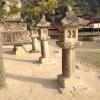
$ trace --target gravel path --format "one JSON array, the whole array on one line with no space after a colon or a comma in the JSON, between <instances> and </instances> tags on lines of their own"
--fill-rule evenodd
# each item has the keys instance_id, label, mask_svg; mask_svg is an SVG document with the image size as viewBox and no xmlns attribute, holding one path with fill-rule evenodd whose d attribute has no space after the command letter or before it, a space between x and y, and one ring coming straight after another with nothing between
<instances>
[{"instance_id":1,"label":"gravel path","mask_svg":"<svg viewBox=\"0 0 100 100\"><path fill-rule=\"evenodd\" d=\"M58 89L58 84L56 81L57 75L61 73L61 49L53 46L50 46L51 56L55 61L55 64L44 65L39 63L38 60L41 55L39 54L41 53L28 54L20 56L16 56L11 54L11 52L7 52L12 50L12 47L8 46L9 47L3 47L4 52L4 62L6 73L7 78L6 79L7 86L3 89L0 90L0 100L100 100L100 72L97 72L91 68L81 64L79 68L77 69L76 70L76 75L82 79L86 84L87 86L87 90L85 91L67 92L61 95ZM30 46L28 45L26 45L28 51L30 48Z\"/></svg>"}]
</instances>

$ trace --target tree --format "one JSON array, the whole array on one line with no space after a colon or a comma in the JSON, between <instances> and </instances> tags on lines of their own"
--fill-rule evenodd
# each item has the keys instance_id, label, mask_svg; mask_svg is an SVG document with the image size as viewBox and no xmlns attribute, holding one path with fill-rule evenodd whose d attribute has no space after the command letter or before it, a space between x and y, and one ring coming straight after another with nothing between
<instances>
[{"instance_id":1,"label":"tree","mask_svg":"<svg viewBox=\"0 0 100 100\"><path fill-rule=\"evenodd\" d=\"M3 62L2 49L2 37L1 32L3 28L2 27L1 22L0 24L0 88L1 88L5 86L5 71ZM5 15L5 10L1 9L0 8L0 14L0 18L3 18L4 13ZM0 2L0 7L1 8L2 2Z\"/></svg>"},{"instance_id":2,"label":"tree","mask_svg":"<svg viewBox=\"0 0 100 100\"><path fill-rule=\"evenodd\" d=\"M74 2L74 0L60 0L64 6L65 5L68 4L68 5L72 5Z\"/></svg>"},{"instance_id":3,"label":"tree","mask_svg":"<svg viewBox=\"0 0 100 100\"><path fill-rule=\"evenodd\" d=\"M0 25L0 88L4 87L5 85L5 71L3 62L2 49L2 37L1 33L2 29L3 29L1 23Z\"/></svg>"},{"instance_id":4,"label":"tree","mask_svg":"<svg viewBox=\"0 0 100 100\"><path fill-rule=\"evenodd\" d=\"M23 5L23 13L25 11L27 15L31 17L32 15L33 17L36 21L39 21L40 18L42 13L48 14L49 15L53 13L55 13L55 8L57 7L58 1L59 0L33 0L33 3L32 1L27 3L24 2L25 5ZM34 5L34 3L35 3L35 4ZM26 8L27 8L27 9L26 10Z\"/></svg>"},{"instance_id":5,"label":"tree","mask_svg":"<svg viewBox=\"0 0 100 100\"><path fill-rule=\"evenodd\" d=\"M76 0L76 3L74 7L75 14L79 16L87 15L91 10L90 5L89 7L89 3L84 0L79 1L81 0Z\"/></svg>"},{"instance_id":6,"label":"tree","mask_svg":"<svg viewBox=\"0 0 100 100\"><path fill-rule=\"evenodd\" d=\"M6 82L5 81L5 71L3 61L2 48L2 36L1 32L3 31L3 26L1 22L0 25L0 88L4 87ZM10 6L10 12L7 14L8 13L4 11L6 10L3 9L3 3L1 0L0 2L0 20L2 20L5 14L6 13L6 15L9 15L10 14L11 15L19 12L19 8L14 5L15 6ZM4 3L4 4L5 4L6 3ZM8 6L8 5L7 4L7 6Z\"/></svg>"},{"instance_id":7,"label":"tree","mask_svg":"<svg viewBox=\"0 0 100 100\"><path fill-rule=\"evenodd\" d=\"M97 7L97 12L96 16L99 17L100 17L100 7Z\"/></svg>"},{"instance_id":8,"label":"tree","mask_svg":"<svg viewBox=\"0 0 100 100\"><path fill-rule=\"evenodd\" d=\"M3 18L4 15L6 15L6 11L2 9L0 9L0 18Z\"/></svg>"}]
</instances>

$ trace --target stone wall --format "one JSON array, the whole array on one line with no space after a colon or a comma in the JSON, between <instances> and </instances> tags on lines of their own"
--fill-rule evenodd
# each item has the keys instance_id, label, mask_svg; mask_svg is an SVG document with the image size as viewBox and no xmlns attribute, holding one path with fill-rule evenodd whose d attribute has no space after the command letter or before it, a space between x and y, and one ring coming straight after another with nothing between
<instances>
[{"instance_id":1,"label":"stone wall","mask_svg":"<svg viewBox=\"0 0 100 100\"><path fill-rule=\"evenodd\" d=\"M31 33L27 31L27 24L25 23L10 22L8 22L2 25L3 26L2 37L3 44L9 44L22 43L26 43L31 42L30 34Z\"/></svg>"},{"instance_id":2,"label":"stone wall","mask_svg":"<svg viewBox=\"0 0 100 100\"><path fill-rule=\"evenodd\" d=\"M30 34L26 31L21 31L23 32L2 32L2 37L3 45L7 45L8 43L8 45L12 44L21 43L27 43L31 42Z\"/></svg>"}]
</instances>

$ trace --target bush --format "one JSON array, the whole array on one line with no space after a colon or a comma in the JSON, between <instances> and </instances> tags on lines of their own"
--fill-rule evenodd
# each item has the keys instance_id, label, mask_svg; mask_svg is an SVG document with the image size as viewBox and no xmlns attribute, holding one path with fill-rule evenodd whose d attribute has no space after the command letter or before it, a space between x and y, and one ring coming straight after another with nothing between
<instances>
[{"instance_id":1,"label":"bush","mask_svg":"<svg viewBox=\"0 0 100 100\"><path fill-rule=\"evenodd\" d=\"M10 6L10 12L7 14L9 15L18 13L20 10L21 9L17 8L14 4L14 6Z\"/></svg>"},{"instance_id":2,"label":"bush","mask_svg":"<svg viewBox=\"0 0 100 100\"><path fill-rule=\"evenodd\" d=\"M4 17L2 16L7 15L7 12L5 10L1 9L0 10L0 17Z\"/></svg>"}]
</instances>

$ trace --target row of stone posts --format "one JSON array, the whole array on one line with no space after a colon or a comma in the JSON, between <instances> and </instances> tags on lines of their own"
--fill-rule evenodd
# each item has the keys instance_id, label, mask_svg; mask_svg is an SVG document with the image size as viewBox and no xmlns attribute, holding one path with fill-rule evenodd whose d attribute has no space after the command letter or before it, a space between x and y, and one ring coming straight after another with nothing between
<instances>
[{"instance_id":1,"label":"row of stone posts","mask_svg":"<svg viewBox=\"0 0 100 100\"><path fill-rule=\"evenodd\" d=\"M63 33L60 34L60 40L56 42L58 46L62 48L62 74L61 74L57 76L57 80L61 86L62 88L66 88L67 86L67 89L72 90L75 88L76 89L82 89L80 88L81 86L79 85L82 85L80 81L80 79L79 79L74 76L76 63L75 56L75 52L77 47L80 46L80 42L78 40L78 31L79 27L87 23L87 21L81 18L75 16L73 11L72 10L72 9L69 5L68 8L68 12L67 10L66 15L62 21L61 21L63 28ZM36 25L39 29L40 34L41 50L41 56L39 60L41 63L45 63L49 62L49 63L51 62L49 49L48 44L48 28L50 27L50 23L46 21L46 19L44 15L43 14L42 18L38 24Z\"/></svg>"},{"instance_id":2,"label":"row of stone posts","mask_svg":"<svg viewBox=\"0 0 100 100\"><path fill-rule=\"evenodd\" d=\"M68 12L67 10L66 15L62 21L61 21L63 28L63 33L61 33L61 37L59 41L57 41L57 45L62 48L62 74L58 75L57 79L60 84L62 88L66 88L66 87L71 89L71 91L73 87L79 87L80 83L78 79L74 77L75 67L75 53L76 49L80 44L80 42L78 40L78 28L82 25L86 23L86 21L81 18L75 16L73 11L72 10L72 9L69 5L68 7ZM46 20L45 15L43 15L39 23L38 22L36 26L34 20L33 23L31 27L31 31L32 47L32 51L30 52L37 52L39 50L38 47L38 41L37 39L39 35L41 47L41 57L39 59L40 62L43 63L51 63L49 48L48 43L48 28L50 27L50 23L47 21ZM37 31L39 28L39 34L38 36L38 31ZM36 28L37 26L38 28L38 29ZM0 72L1 74L1 69ZM1 79L1 75L0 77Z\"/></svg>"},{"instance_id":3,"label":"row of stone posts","mask_svg":"<svg viewBox=\"0 0 100 100\"><path fill-rule=\"evenodd\" d=\"M49 48L48 41L48 29L50 26L50 22L46 21L45 15L42 15L42 17L40 21L40 22L35 25L35 21L33 19L32 23L33 22L30 29L31 29L31 33L30 31L31 35L32 43L32 48L31 52L38 52L39 50L38 38L39 36L41 48L41 57L39 58L39 62L45 64L46 62L46 64L51 61ZM39 31L39 35L38 33Z\"/></svg>"}]
</instances>

